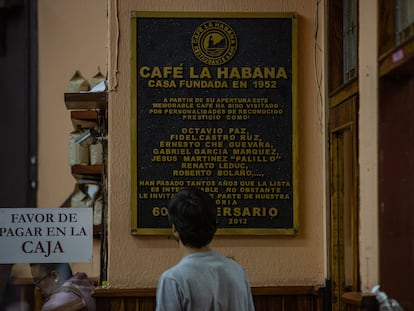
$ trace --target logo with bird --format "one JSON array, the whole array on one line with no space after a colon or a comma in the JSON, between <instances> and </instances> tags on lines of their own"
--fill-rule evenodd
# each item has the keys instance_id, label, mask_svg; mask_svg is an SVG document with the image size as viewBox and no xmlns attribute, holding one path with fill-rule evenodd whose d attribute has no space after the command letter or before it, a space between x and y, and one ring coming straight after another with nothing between
<instances>
[{"instance_id":1,"label":"logo with bird","mask_svg":"<svg viewBox=\"0 0 414 311\"><path fill-rule=\"evenodd\" d=\"M232 27L222 21L214 20L210 20L198 26L194 32L192 38L192 49L196 57L202 62L208 65L217 66L222 65L230 61L234 56L237 50L237 36Z\"/></svg>"}]
</instances>

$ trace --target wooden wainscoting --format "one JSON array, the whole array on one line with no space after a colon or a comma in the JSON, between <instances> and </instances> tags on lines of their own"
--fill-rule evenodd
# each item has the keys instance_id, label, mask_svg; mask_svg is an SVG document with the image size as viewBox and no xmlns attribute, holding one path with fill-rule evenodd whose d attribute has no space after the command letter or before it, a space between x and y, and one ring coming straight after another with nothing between
<instances>
[{"instance_id":1,"label":"wooden wainscoting","mask_svg":"<svg viewBox=\"0 0 414 311\"><path fill-rule=\"evenodd\" d=\"M276 311L323 311L324 289L322 288L310 286L282 286L280 287L253 287L252 290L256 311L265 311L269 310ZM127 289L105 288L97 288L92 295L96 298L97 310L102 311L150 311L155 310L155 297L156 289Z\"/></svg>"}]
</instances>

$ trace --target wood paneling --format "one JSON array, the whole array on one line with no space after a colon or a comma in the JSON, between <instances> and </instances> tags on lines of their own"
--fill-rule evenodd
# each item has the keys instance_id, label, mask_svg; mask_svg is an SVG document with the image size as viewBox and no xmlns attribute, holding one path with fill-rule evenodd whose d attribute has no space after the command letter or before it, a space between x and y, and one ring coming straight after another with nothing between
<instances>
[{"instance_id":1,"label":"wood paneling","mask_svg":"<svg viewBox=\"0 0 414 311\"><path fill-rule=\"evenodd\" d=\"M414 227L412 223L414 216L414 142L414 107L413 103L414 95L414 79L402 79L382 78L380 82L379 105L379 147L378 176L379 210L380 270L381 290L385 291L387 295L398 300L405 311L414 311L414 298L412 294L412 282L414 275L414 267L413 263L414 257Z\"/></svg>"},{"instance_id":2,"label":"wood paneling","mask_svg":"<svg viewBox=\"0 0 414 311\"><path fill-rule=\"evenodd\" d=\"M253 287L252 290L256 311L272 310L273 311L323 311L324 289L311 286L284 286L282 287ZM109 288L107 289L97 288L94 293L97 305L97 310L104 311L127 311L131 310L138 311L146 311L155 310L155 299L156 289L117 289Z\"/></svg>"},{"instance_id":3,"label":"wood paneling","mask_svg":"<svg viewBox=\"0 0 414 311\"><path fill-rule=\"evenodd\" d=\"M325 288L309 286L281 286L279 287L253 287L252 290L256 311L263 311L267 310L276 311L317 311L330 310L324 306ZM97 306L96 311L151 311L155 310L155 300L156 288L140 289L129 289L97 288L93 293ZM378 308L375 296L370 295L366 296L359 292L350 292L343 295L342 299L346 307L344 311L376 311ZM33 284L28 282L28 280L18 280L15 283L17 289L22 303L22 309L28 305L30 310L41 311L41 300L40 291L35 289Z\"/></svg>"}]
</instances>

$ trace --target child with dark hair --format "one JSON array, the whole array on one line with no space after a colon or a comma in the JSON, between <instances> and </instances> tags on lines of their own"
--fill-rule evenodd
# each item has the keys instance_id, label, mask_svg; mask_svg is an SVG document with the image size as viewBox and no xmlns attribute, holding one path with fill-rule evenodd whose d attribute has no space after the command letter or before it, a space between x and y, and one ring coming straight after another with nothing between
<instances>
[{"instance_id":1,"label":"child with dark hair","mask_svg":"<svg viewBox=\"0 0 414 311\"><path fill-rule=\"evenodd\" d=\"M247 275L243 268L235 261L212 250L209 245L212 240L217 229L216 205L212 197L200 189L196 188L184 188L174 195L170 201L168 207L169 218L172 229L173 235L180 245L183 257L178 264L164 272L158 281L156 301L156 310L160 311L165 310L171 311L178 310L206 310L245 311L255 310Z\"/></svg>"}]
</instances>

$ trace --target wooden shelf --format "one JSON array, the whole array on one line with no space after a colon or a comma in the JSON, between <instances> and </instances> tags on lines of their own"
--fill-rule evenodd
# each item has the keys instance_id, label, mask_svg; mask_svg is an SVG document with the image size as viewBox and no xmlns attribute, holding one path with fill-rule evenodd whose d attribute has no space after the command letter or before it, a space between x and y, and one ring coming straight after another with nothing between
<instances>
[{"instance_id":1,"label":"wooden shelf","mask_svg":"<svg viewBox=\"0 0 414 311\"><path fill-rule=\"evenodd\" d=\"M86 110L103 109L107 109L107 103L108 97L107 92L80 92L78 93L65 93L64 96L65 104L68 110Z\"/></svg>"},{"instance_id":2,"label":"wooden shelf","mask_svg":"<svg viewBox=\"0 0 414 311\"><path fill-rule=\"evenodd\" d=\"M363 307L363 310L378 310L378 303L374 294L367 294L360 292L345 292L342 296L342 301L347 305Z\"/></svg>"},{"instance_id":3,"label":"wooden shelf","mask_svg":"<svg viewBox=\"0 0 414 311\"><path fill-rule=\"evenodd\" d=\"M98 119L98 115L97 111L93 110L74 110L72 111L71 112L71 119L86 120L96 120Z\"/></svg>"},{"instance_id":4,"label":"wooden shelf","mask_svg":"<svg viewBox=\"0 0 414 311\"><path fill-rule=\"evenodd\" d=\"M102 165L72 165L71 168L72 174L79 175L101 175L102 173Z\"/></svg>"},{"instance_id":5,"label":"wooden shelf","mask_svg":"<svg viewBox=\"0 0 414 311\"><path fill-rule=\"evenodd\" d=\"M93 225L93 234L96 238L98 236L102 233L103 229L102 231L102 225Z\"/></svg>"},{"instance_id":6,"label":"wooden shelf","mask_svg":"<svg viewBox=\"0 0 414 311\"><path fill-rule=\"evenodd\" d=\"M75 128L93 128L103 126L106 128L107 116L107 106L108 96L107 92L80 92L76 93L64 93L64 99L66 107L70 112L71 119ZM88 182L95 181L98 183L102 183L103 173L103 165L78 165L71 165L71 172L79 184L88 181ZM101 239L103 235L104 227L102 224L97 225L93 225L93 237L97 239ZM70 204L70 196L64 203L64 205ZM106 120L101 120L100 118L104 118ZM107 195L105 193L101 195Z\"/></svg>"}]
</instances>

